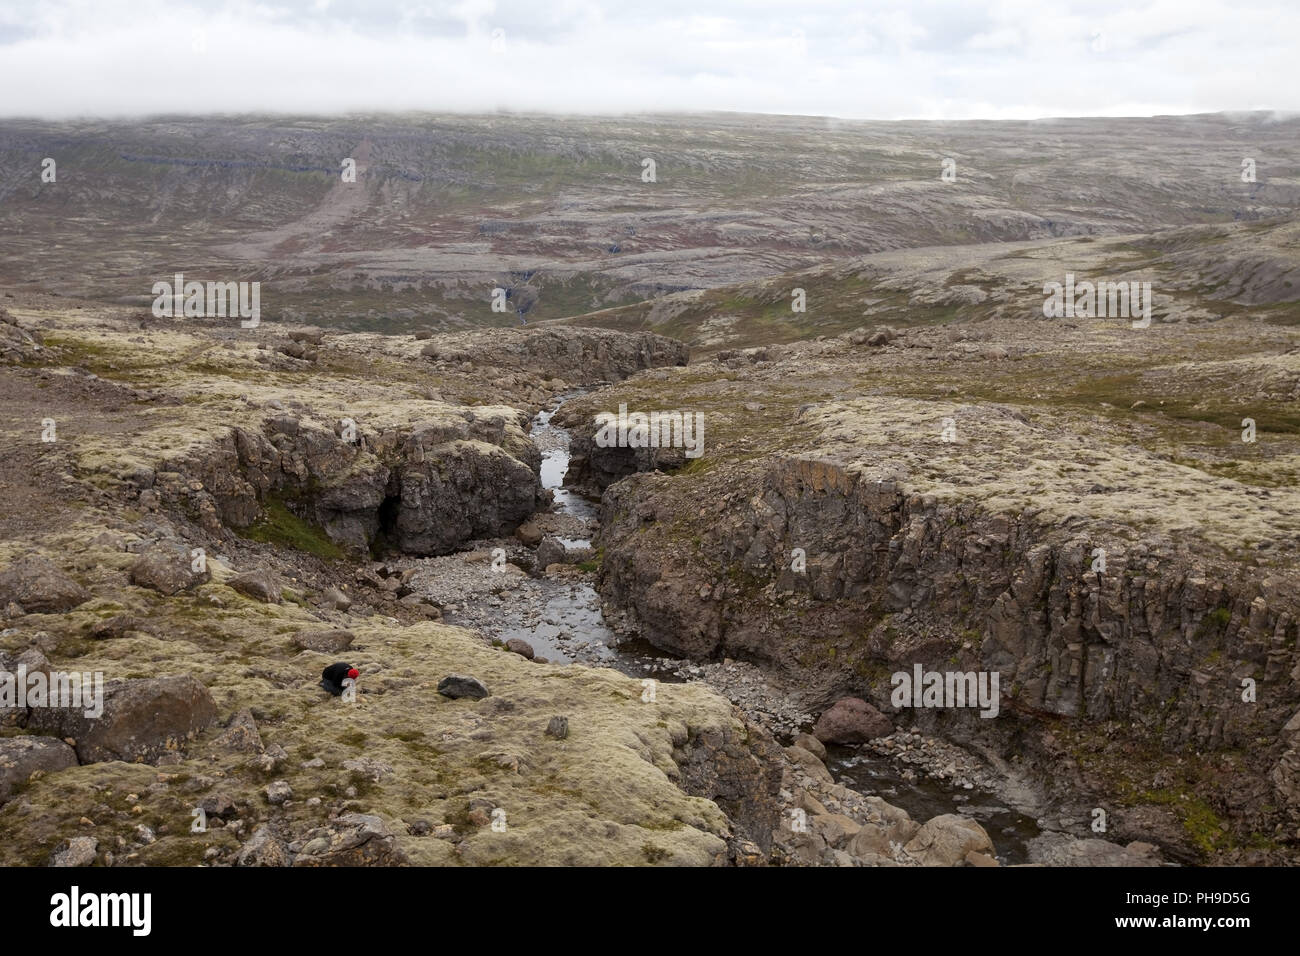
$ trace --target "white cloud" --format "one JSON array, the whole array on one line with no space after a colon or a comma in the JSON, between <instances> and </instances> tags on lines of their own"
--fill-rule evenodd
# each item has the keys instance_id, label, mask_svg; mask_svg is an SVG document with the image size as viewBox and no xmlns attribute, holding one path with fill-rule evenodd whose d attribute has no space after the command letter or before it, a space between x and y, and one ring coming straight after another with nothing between
<instances>
[{"instance_id":1,"label":"white cloud","mask_svg":"<svg viewBox=\"0 0 1300 956\"><path fill-rule=\"evenodd\" d=\"M1300 48L1300 8L1267 0L1157 0L1124 5L1083 0L994 0L981 10L961 2L863 2L853 0L597 3L586 0L458 0L454 3L299 0L295 2L16 0L0 12L0 115L63 117L171 112L336 112L358 110L493 110L592 112L711 109L832 115L857 118L1000 118L1298 108L1293 59ZM206 53L195 55L190 40L201 31ZM504 30L504 52L493 52L495 30Z\"/></svg>"}]
</instances>

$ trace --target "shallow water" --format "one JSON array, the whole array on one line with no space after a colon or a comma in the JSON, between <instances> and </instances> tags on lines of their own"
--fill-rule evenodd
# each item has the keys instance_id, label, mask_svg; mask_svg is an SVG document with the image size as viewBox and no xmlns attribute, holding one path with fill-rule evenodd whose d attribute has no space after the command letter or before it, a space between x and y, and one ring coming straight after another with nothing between
<instances>
[{"instance_id":1,"label":"shallow water","mask_svg":"<svg viewBox=\"0 0 1300 956\"><path fill-rule=\"evenodd\" d=\"M558 408L569 396L563 396L555 409L541 411L534 418L530 434L536 444L543 449L540 477L543 488L552 490L558 510L589 522L596 519L598 512L596 504L563 487L563 478L567 471L570 458L570 437L567 430L551 425L551 420ZM581 545L573 545L566 541L567 546L590 546L589 540Z\"/></svg>"},{"instance_id":2,"label":"shallow water","mask_svg":"<svg viewBox=\"0 0 1300 956\"><path fill-rule=\"evenodd\" d=\"M528 642L539 656L564 663L582 662L607 666L636 677L652 676L672 683L682 679L670 674L668 664L677 660L644 641L622 639L605 623L598 594L589 583L567 579L540 578L535 580L546 596L541 623L508 623L499 631L499 639L519 638ZM540 478L543 487L552 490L556 511L573 516L589 528L598 516L598 504L562 486L570 458L570 436L566 430L550 424L554 413L568 396L562 397L555 408L537 413L529 433L543 453ZM590 537L555 537L569 549L584 549L593 546Z\"/></svg>"},{"instance_id":3,"label":"shallow water","mask_svg":"<svg viewBox=\"0 0 1300 956\"><path fill-rule=\"evenodd\" d=\"M865 795L878 795L887 802L906 810L919 823L938 815L955 813L971 817L987 831L993 842L998 859L1005 864L1029 862L1028 841L1040 834L1041 830L1035 820L1002 804L996 795L976 789L966 790L917 774L914 781L903 779L903 769L886 758L850 747L828 746L827 766L837 781Z\"/></svg>"}]
</instances>

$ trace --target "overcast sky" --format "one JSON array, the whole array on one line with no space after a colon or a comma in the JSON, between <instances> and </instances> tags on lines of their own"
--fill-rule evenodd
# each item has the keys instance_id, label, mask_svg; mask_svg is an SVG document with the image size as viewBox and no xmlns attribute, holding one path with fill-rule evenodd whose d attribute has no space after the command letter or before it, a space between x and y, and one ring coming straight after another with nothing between
<instances>
[{"instance_id":1,"label":"overcast sky","mask_svg":"<svg viewBox=\"0 0 1300 956\"><path fill-rule=\"evenodd\" d=\"M48 117L252 111L337 113L358 110L625 112L656 110L728 110L884 119L1026 118L1069 115L1139 115L1257 109L1300 109L1300 3L1291 0L1155 0L1130 4L1058 0L876 2L868 0L481 0L389 2L385 0L296 0L292 2L113 0L0 0L0 115Z\"/></svg>"}]
</instances>

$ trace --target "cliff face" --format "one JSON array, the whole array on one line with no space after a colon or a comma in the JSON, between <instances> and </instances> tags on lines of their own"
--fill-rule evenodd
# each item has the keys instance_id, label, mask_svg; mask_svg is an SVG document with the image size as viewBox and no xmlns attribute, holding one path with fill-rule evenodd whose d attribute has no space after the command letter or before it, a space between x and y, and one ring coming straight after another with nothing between
<instances>
[{"instance_id":1,"label":"cliff face","mask_svg":"<svg viewBox=\"0 0 1300 956\"><path fill-rule=\"evenodd\" d=\"M1259 827L1266 803L1299 820L1300 662L1295 645L1300 611L1300 577L1294 570L1245 568L1139 544L1107 555L1105 574L1093 572L1092 540L1023 516L988 513L976 506L903 491L893 484L864 480L832 462L790 458L764 471L753 495L737 494L720 509L707 499L679 502L680 482L662 475L638 475L608 489L603 504L601 593L606 602L629 613L641 635L664 649L698 658L737 657L769 663L823 690L823 702L850 692L891 713L889 674L914 668L1000 673L1002 720L981 720L974 711L912 712L907 718L1009 753L1022 750L1062 778L1105 794L1110 782L1079 767L1079 759L1040 730L1068 717L1071 726L1106 734L1113 726L1170 754L1192 751L1245 753L1250 770L1230 783L1246 827ZM675 517L709 513L691 542L667 532ZM795 548L806 553L806 569L792 570Z\"/></svg>"},{"instance_id":2,"label":"cliff face","mask_svg":"<svg viewBox=\"0 0 1300 956\"><path fill-rule=\"evenodd\" d=\"M187 408L178 409L162 437L139 443L132 457L113 447L101 450L99 469L115 473L134 489L155 491L165 503L183 506L212 534L224 527L244 529L261 517L268 499L282 499L298 517L320 526L334 543L353 555L365 554L376 540L410 555L443 555L470 538L507 535L549 499L539 484L540 454L525 431L535 407L579 383L620 379L644 368L685 363L686 347L660 336L577 329L520 329L449 336L427 343L343 335L324 340L319 365L336 365L300 391L273 391L263 396L271 410L258 413L259 402L239 402L212 421L210 415L189 428ZM412 377L440 384L448 391L473 390L459 405L421 385L417 399L405 382ZM384 373L394 381L368 381L351 363L385 361ZM172 385L192 400L204 399L203 383L181 378ZM226 357L233 373L252 376L239 353ZM497 395L504 404L481 404L483 395ZM159 360L175 359L159 348Z\"/></svg>"},{"instance_id":3,"label":"cliff face","mask_svg":"<svg viewBox=\"0 0 1300 956\"><path fill-rule=\"evenodd\" d=\"M215 523L243 529L256 520L268 495L291 500L301 517L320 525L333 542L353 553L364 553L381 532L390 545L411 554L444 554L471 537L507 535L545 500L538 478L540 455L525 436L526 413L504 408L487 418L468 410L372 433L360 429L354 441L347 441L319 423L284 414L267 419L259 430L243 426L160 467L157 487L166 502L187 503ZM202 491L192 491L190 481L202 483Z\"/></svg>"},{"instance_id":4,"label":"cliff face","mask_svg":"<svg viewBox=\"0 0 1300 956\"><path fill-rule=\"evenodd\" d=\"M902 491L893 485L863 481L830 462L794 459L778 463L763 475L759 495L739 505L705 533L715 559L739 570L748 583L725 585L716 613L701 613L697 584L685 609L672 600L672 579L694 579L679 548L665 556L634 533L669 483L644 477L613 488L607 498L605 586L612 601L637 606L647 637L704 656L746 650L788 667L799 649L762 626L793 610L832 604L818 622L850 631L872 617L909 613L940 617L979 632L976 656L983 669L998 670L1023 706L1066 716L1131 720L1154 698L1167 699L1191 677L1197 690L1178 701L1162 735L1169 745L1240 746L1271 702L1234 712L1221 706L1240 697L1242 676L1292 693L1272 696L1279 715L1296 699L1296 638L1300 596L1295 572L1214 565L1135 544L1130 551L1108 553L1105 574L1092 571L1092 540L1018 516L989 514L969 505ZM806 572L791 570L793 549L807 552ZM863 642L860 651L882 650Z\"/></svg>"}]
</instances>

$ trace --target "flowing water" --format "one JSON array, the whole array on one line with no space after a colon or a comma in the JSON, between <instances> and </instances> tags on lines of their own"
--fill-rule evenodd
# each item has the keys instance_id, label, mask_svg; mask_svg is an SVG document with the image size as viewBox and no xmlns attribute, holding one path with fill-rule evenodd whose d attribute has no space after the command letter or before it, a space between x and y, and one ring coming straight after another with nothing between
<instances>
[{"instance_id":1,"label":"flowing water","mask_svg":"<svg viewBox=\"0 0 1300 956\"><path fill-rule=\"evenodd\" d=\"M523 619L509 622L497 632L500 639L520 638L530 643L538 654L563 663L583 662L611 667L636 678L652 674L656 679L673 682L682 680L673 674L679 662L643 640L621 638L605 623L598 594L588 582L569 579L540 578L536 581L544 601L540 622ZM554 409L540 411L533 419L530 435L543 454L540 472L541 486L552 491L556 512L575 519L569 524L581 533L555 537L569 549L591 548L591 533L598 516L598 505L562 485L570 461L569 432L550 423L556 411L569 395L561 398Z\"/></svg>"}]
</instances>

